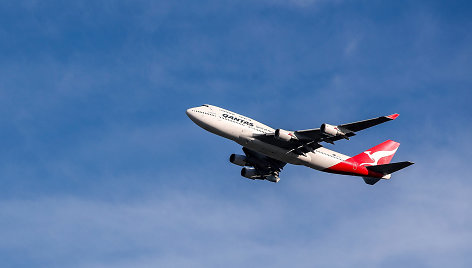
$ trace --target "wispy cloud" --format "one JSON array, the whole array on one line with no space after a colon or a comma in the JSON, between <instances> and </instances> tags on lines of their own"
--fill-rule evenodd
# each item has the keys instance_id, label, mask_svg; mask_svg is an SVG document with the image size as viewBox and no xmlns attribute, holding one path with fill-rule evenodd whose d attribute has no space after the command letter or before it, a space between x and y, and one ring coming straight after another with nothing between
<instances>
[{"instance_id":1,"label":"wispy cloud","mask_svg":"<svg viewBox=\"0 0 472 268\"><path fill-rule=\"evenodd\" d=\"M469 139L471 111L469 106L471 58L470 16L458 17L433 5L385 3L359 6L343 1L233 1L175 2L133 1L74 3L26 1L18 5L5 2L0 9L1 62L0 83L0 146L0 194L0 257L4 265L20 267L144 267L240 267L244 266L299 267L327 266L331 267L470 266L471 230L471 184L467 170L472 144ZM338 123L396 112L403 114L399 119L337 144L335 149L352 155L390 137L403 143L394 159L416 161L415 165L372 187L364 184L361 179L325 174L304 167L286 166L279 184L248 180L239 176L240 167L229 164L228 154L242 152L239 145L204 132L185 117L186 108L209 102L245 114L272 126L293 129L318 127L322 123Z\"/></svg>"},{"instance_id":2,"label":"wispy cloud","mask_svg":"<svg viewBox=\"0 0 472 268\"><path fill-rule=\"evenodd\" d=\"M151 189L139 198L115 200L86 199L79 197L56 196L22 200L1 201L0 209L3 219L0 223L1 251L23 251L23 259L48 266L97 267L115 265L120 266L166 266L183 267L190 263L195 267L219 266L228 263L231 268L249 265L285 267L296 259L297 266L308 267L315 265L337 267L360 265L369 267L394 266L403 260L422 266L441 267L455 259L455 266L466 266L468 250L472 236L470 209L471 185L460 180L462 171L451 171L447 175L418 181L421 176L431 176L426 166L418 166L413 170L399 175L390 182L383 182L375 188L365 185L359 179L309 173L311 178L301 178L287 174L282 183L273 188L271 184L263 185L264 191L252 191L247 198L221 198L217 193L192 191ZM243 191L245 178L237 186ZM250 188L260 188L252 182ZM461 161L457 158L448 161Z\"/></svg>"}]
</instances>

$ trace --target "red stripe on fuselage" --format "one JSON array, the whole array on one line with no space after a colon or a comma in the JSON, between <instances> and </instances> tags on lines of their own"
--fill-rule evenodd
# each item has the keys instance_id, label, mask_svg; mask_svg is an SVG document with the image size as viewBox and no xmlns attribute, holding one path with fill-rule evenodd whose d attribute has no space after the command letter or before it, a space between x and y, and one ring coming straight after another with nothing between
<instances>
[{"instance_id":1,"label":"red stripe on fuselage","mask_svg":"<svg viewBox=\"0 0 472 268\"><path fill-rule=\"evenodd\" d=\"M359 163L350 158L346 160L328 168L322 171L326 172L338 174L348 175L359 176L363 176L381 178L385 175L375 172L369 170L364 166L360 166Z\"/></svg>"}]
</instances>

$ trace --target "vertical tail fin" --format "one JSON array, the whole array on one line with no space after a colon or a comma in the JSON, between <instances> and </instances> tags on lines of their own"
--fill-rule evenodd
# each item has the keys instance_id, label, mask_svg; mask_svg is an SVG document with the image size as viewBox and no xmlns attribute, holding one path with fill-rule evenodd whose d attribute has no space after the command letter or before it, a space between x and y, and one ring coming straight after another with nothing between
<instances>
[{"instance_id":1,"label":"vertical tail fin","mask_svg":"<svg viewBox=\"0 0 472 268\"><path fill-rule=\"evenodd\" d=\"M399 170L409 166L414 163L407 161L395 163L390 163L400 144L392 140L388 140L380 144L351 158L351 160L356 162L360 166L364 166L368 171L367 176L363 176L364 182L370 185L373 185L381 179L390 179L391 174ZM371 172L375 172L375 174L370 174Z\"/></svg>"},{"instance_id":2,"label":"vertical tail fin","mask_svg":"<svg viewBox=\"0 0 472 268\"><path fill-rule=\"evenodd\" d=\"M388 140L376 146L355 156L351 158L359 164L359 166L370 166L388 164L391 160L396 152L400 144L392 140Z\"/></svg>"}]
</instances>

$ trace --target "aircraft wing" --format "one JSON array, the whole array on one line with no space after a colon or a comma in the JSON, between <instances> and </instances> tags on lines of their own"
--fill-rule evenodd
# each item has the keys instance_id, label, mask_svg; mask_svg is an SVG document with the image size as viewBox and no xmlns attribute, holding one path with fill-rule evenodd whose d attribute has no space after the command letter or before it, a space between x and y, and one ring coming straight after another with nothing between
<instances>
[{"instance_id":1,"label":"aircraft wing","mask_svg":"<svg viewBox=\"0 0 472 268\"><path fill-rule=\"evenodd\" d=\"M391 114L393 115L384 116L361 121L350 123L338 125L335 127L345 134L343 135L330 135L323 132L321 128L304 130L296 131L294 133L297 138L303 140L315 140L319 142L325 142L332 143L335 141L342 139L349 139L349 137L356 135L355 131L356 132L375 126L382 123L396 119L400 114Z\"/></svg>"},{"instance_id":2,"label":"aircraft wing","mask_svg":"<svg viewBox=\"0 0 472 268\"><path fill-rule=\"evenodd\" d=\"M333 126L324 123L321 128L302 130L291 132L291 139L287 141L282 139L277 139L274 133L264 134L255 136L255 138L267 143L286 149L298 154L303 154L321 147L320 142L325 142L333 144L336 141L342 139L348 139L356 134L356 132L366 129L385 122L393 120L399 116L398 114L391 114L393 115L384 116L361 121ZM328 133L331 131L335 131L330 134Z\"/></svg>"},{"instance_id":3,"label":"aircraft wing","mask_svg":"<svg viewBox=\"0 0 472 268\"><path fill-rule=\"evenodd\" d=\"M246 156L250 165L260 171L262 176L272 175L274 174L278 175L279 173L283 168L286 164L286 163L269 157L249 149L245 147L241 148L246 155Z\"/></svg>"}]
</instances>

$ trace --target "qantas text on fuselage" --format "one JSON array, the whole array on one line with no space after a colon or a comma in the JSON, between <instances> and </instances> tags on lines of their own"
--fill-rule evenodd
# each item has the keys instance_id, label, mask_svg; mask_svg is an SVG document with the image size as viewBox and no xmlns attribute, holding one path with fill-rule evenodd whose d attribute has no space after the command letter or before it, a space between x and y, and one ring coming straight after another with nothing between
<instances>
[{"instance_id":1,"label":"qantas text on fuselage","mask_svg":"<svg viewBox=\"0 0 472 268\"><path fill-rule=\"evenodd\" d=\"M267 180L273 182L279 182L279 174L286 163L297 165L302 165L325 172L363 177L365 183L373 185L381 179L389 179L393 173L414 163L408 161L393 163L389 163L399 147L399 143L389 140L382 143L353 157L348 156L328 149L322 146L322 142L332 143L341 139L348 139L353 136L359 131L397 118L399 114L394 114L351 123L338 125L322 124L320 128L295 131L289 131L281 129L275 129L249 118L216 106L206 104L198 107L191 108L186 111L189 118L199 126L210 132L234 141L243 146L244 155L232 154L229 161L242 167L241 175L250 179Z\"/></svg>"}]
</instances>

